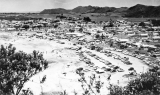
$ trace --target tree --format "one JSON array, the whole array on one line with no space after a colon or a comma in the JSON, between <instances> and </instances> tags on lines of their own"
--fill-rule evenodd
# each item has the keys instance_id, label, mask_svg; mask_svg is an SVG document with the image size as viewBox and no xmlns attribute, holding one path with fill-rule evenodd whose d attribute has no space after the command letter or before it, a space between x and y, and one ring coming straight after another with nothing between
<instances>
[{"instance_id":1,"label":"tree","mask_svg":"<svg viewBox=\"0 0 160 95\"><path fill-rule=\"evenodd\" d=\"M93 44L91 47L91 50L95 50L96 48Z\"/></svg>"},{"instance_id":2,"label":"tree","mask_svg":"<svg viewBox=\"0 0 160 95\"><path fill-rule=\"evenodd\" d=\"M140 26L145 27L146 26L144 22L140 22L139 25Z\"/></svg>"},{"instance_id":3,"label":"tree","mask_svg":"<svg viewBox=\"0 0 160 95\"><path fill-rule=\"evenodd\" d=\"M17 31L21 26L19 25L14 25L14 27Z\"/></svg>"},{"instance_id":4,"label":"tree","mask_svg":"<svg viewBox=\"0 0 160 95\"><path fill-rule=\"evenodd\" d=\"M80 27L79 32L83 32L83 28L81 28Z\"/></svg>"},{"instance_id":5,"label":"tree","mask_svg":"<svg viewBox=\"0 0 160 95\"><path fill-rule=\"evenodd\" d=\"M96 39L99 39L100 37L99 33L98 35L97 33L95 36Z\"/></svg>"},{"instance_id":6,"label":"tree","mask_svg":"<svg viewBox=\"0 0 160 95\"><path fill-rule=\"evenodd\" d=\"M110 95L159 95L160 93L160 82L159 73L155 72L146 72L148 73L141 74L139 78L137 78L134 80L130 81L126 87L112 86L108 89L110 89ZM116 94L118 93L120 92L120 94Z\"/></svg>"},{"instance_id":7,"label":"tree","mask_svg":"<svg viewBox=\"0 0 160 95\"><path fill-rule=\"evenodd\" d=\"M113 22L110 22L108 26L109 27L114 27L114 26Z\"/></svg>"},{"instance_id":8,"label":"tree","mask_svg":"<svg viewBox=\"0 0 160 95\"><path fill-rule=\"evenodd\" d=\"M152 21L151 19L151 21L154 27L155 26L160 26L160 20L153 19Z\"/></svg>"},{"instance_id":9,"label":"tree","mask_svg":"<svg viewBox=\"0 0 160 95\"><path fill-rule=\"evenodd\" d=\"M73 29L69 29L69 32L73 32L72 33L76 31Z\"/></svg>"},{"instance_id":10,"label":"tree","mask_svg":"<svg viewBox=\"0 0 160 95\"><path fill-rule=\"evenodd\" d=\"M102 41L103 40L105 39L105 35L103 33L101 36Z\"/></svg>"},{"instance_id":11,"label":"tree","mask_svg":"<svg viewBox=\"0 0 160 95\"><path fill-rule=\"evenodd\" d=\"M124 92L124 88L122 87L120 87L116 85L110 85L109 89L110 91L110 95L125 95Z\"/></svg>"},{"instance_id":12,"label":"tree","mask_svg":"<svg viewBox=\"0 0 160 95\"><path fill-rule=\"evenodd\" d=\"M43 54L40 53L34 50L32 54L27 54L21 51L17 52L15 52L16 48L14 46L13 48L11 44L9 46L5 47L2 45L1 44L0 51L0 94L3 95L19 95L25 83L35 74L39 72L44 68L45 70L48 66L48 62L43 58Z\"/></svg>"},{"instance_id":13,"label":"tree","mask_svg":"<svg viewBox=\"0 0 160 95\"><path fill-rule=\"evenodd\" d=\"M67 17L62 14L55 17L61 19L66 19Z\"/></svg>"},{"instance_id":14,"label":"tree","mask_svg":"<svg viewBox=\"0 0 160 95\"><path fill-rule=\"evenodd\" d=\"M25 28L23 29L27 30L31 27L29 25L25 24L20 28Z\"/></svg>"},{"instance_id":15,"label":"tree","mask_svg":"<svg viewBox=\"0 0 160 95\"><path fill-rule=\"evenodd\" d=\"M82 19L86 22L91 22L91 19L89 17L85 17Z\"/></svg>"},{"instance_id":16,"label":"tree","mask_svg":"<svg viewBox=\"0 0 160 95\"><path fill-rule=\"evenodd\" d=\"M57 28L59 26L56 24L55 23L54 28Z\"/></svg>"},{"instance_id":17,"label":"tree","mask_svg":"<svg viewBox=\"0 0 160 95\"><path fill-rule=\"evenodd\" d=\"M40 30L43 26L43 24L38 24L36 27Z\"/></svg>"},{"instance_id":18,"label":"tree","mask_svg":"<svg viewBox=\"0 0 160 95\"><path fill-rule=\"evenodd\" d=\"M114 27L114 22L111 18L107 26L106 26L103 28L108 27Z\"/></svg>"}]
</instances>

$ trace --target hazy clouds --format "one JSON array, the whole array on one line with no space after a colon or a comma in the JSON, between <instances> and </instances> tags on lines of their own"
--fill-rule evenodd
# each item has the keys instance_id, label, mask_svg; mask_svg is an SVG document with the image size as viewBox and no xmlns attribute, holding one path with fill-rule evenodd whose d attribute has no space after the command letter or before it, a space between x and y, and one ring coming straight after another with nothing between
<instances>
[{"instance_id":1,"label":"hazy clouds","mask_svg":"<svg viewBox=\"0 0 160 95\"><path fill-rule=\"evenodd\" d=\"M0 0L0 12L24 12L28 11L26 12L33 11L42 11L43 9L58 8L62 8L71 9L78 6L84 6L88 5L101 6L109 6L120 7L125 6L123 7L128 6L126 7L132 6L136 4L140 4L153 5L160 5L160 0Z\"/></svg>"},{"instance_id":2,"label":"hazy clouds","mask_svg":"<svg viewBox=\"0 0 160 95\"><path fill-rule=\"evenodd\" d=\"M53 4L52 1L54 0L0 0L0 12L10 12L15 11L19 12L28 11L40 11L46 8L53 8Z\"/></svg>"}]
</instances>

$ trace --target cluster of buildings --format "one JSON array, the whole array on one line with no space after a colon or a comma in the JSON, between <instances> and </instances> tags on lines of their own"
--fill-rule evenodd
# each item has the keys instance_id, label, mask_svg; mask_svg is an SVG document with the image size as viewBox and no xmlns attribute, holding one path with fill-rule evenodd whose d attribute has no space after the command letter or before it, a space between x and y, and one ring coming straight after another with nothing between
<instances>
[{"instance_id":1,"label":"cluster of buildings","mask_svg":"<svg viewBox=\"0 0 160 95\"><path fill-rule=\"evenodd\" d=\"M120 52L127 51L132 56L144 59L146 58L146 63L151 62L148 64L155 63L159 66L160 58L160 48L159 50L160 44L160 27L154 26L153 26L151 22L144 22L145 26L143 24L143 27L140 23L134 22L130 22L124 19L120 20L113 21L111 20L106 22L102 22L98 23L90 21L90 22L85 21L82 19L69 17L67 18L58 18L58 16L56 20L47 19L37 20L17 21L13 21L1 20L0 23L0 30L3 31L20 31L24 30L31 31L37 31L36 37L45 38L49 38L47 39L53 40L57 38L60 39L66 39L75 43L76 44L83 45L88 48L93 48L93 46L97 48L102 48L104 49L109 47L112 48L119 49L122 51ZM153 58L157 60L154 60L150 61L147 59L153 59ZM145 56L144 58L141 56Z\"/></svg>"},{"instance_id":2,"label":"cluster of buildings","mask_svg":"<svg viewBox=\"0 0 160 95\"><path fill-rule=\"evenodd\" d=\"M0 30L3 31L21 31L25 30L25 31L29 30L30 31L34 31L43 30L51 26L52 26L50 22L52 21L49 19L42 19L28 20L21 20L23 21L19 20L6 20L2 19L4 20L0 20Z\"/></svg>"},{"instance_id":3,"label":"cluster of buildings","mask_svg":"<svg viewBox=\"0 0 160 95\"><path fill-rule=\"evenodd\" d=\"M110 47L125 53L126 54L131 56L136 57L142 60L147 64L153 66L158 66L159 68L160 62L160 47L159 49L160 43L159 45L160 39L160 27L156 27L151 24L151 22L143 22L148 24L145 25L145 27L140 25L140 23L128 22L130 21L125 20L121 20L113 21L111 20L107 22L103 22L99 23L91 22L87 23L82 21L74 21L74 23L69 21L64 20L63 22L62 20L60 26L64 26L68 28L63 28L61 29L67 29L62 32L62 34L64 33L63 38L70 39L68 40L72 41L77 44L84 45L88 48L90 48L90 50L93 46L97 48L101 48L104 49ZM155 60L150 60L150 59L154 59ZM64 23L66 24L62 24L62 22Z\"/></svg>"}]
</instances>

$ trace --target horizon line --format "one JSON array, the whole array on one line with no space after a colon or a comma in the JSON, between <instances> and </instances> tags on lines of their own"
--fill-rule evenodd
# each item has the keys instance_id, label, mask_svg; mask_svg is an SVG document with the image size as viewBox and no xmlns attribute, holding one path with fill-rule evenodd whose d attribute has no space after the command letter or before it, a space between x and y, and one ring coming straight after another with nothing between
<instances>
[{"instance_id":1,"label":"horizon line","mask_svg":"<svg viewBox=\"0 0 160 95\"><path fill-rule=\"evenodd\" d=\"M120 7L108 6L97 6L91 5L87 4L89 5L81 6L81 5L73 8L71 9L61 7L55 8L50 8L46 9L48 8L42 10L36 11L23 11L15 12L17 11L13 12L14 11L10 12L0 12L1 13L38 13L44 10L53 9L60 9L71 10L78 7L85 7L89 6L96 7L108 7L121 8L125 7L128 8L138 5L151 6L157 7L160 6L160 5L154 5L140 4L136 4L132 6L129 7L125 6Z\"/></svg>"},{"instance_id":2,"label":"horizon line","mask_svg":"<svg viewBox=\"0 0 160 95\"><path fill-rule=\"evenodd\" d=\"M71 9L61 7L53 8L47 8L50 9L62 9L71 10L78 7L84 7L88 6L97 7L110 7L121 8L125 7L129 8L134 6L139 5L152 6L156 7L160 6L160 5L153 5L141 4L137 4L139 3L136 4L132 6L127 7L127 6L118 7L112 6L100 6L88 5L90 4L83 6L81 6L81 5L73 8ZM45 9L44 8L44 10L45 10Z\"/></svg>"}]
</instances>

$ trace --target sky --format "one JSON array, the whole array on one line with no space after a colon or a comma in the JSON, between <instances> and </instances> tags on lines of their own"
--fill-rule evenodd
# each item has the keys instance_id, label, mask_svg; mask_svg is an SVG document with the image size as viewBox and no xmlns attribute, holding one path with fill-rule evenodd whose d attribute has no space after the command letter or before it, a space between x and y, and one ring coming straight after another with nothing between
<instances>
[{"instance_id":1,"label":"sky","mask_svg":"<svg viewBox=\"0 0 160 95\"><path fill-rule=\"evenodd\" d=\"M72 9L78 6L88 6L88 5L104 7L104 6L115 7L129 7L133 6L137 4L152 5L156 6L160 5L160 0L0 0L0 12L34 12L41 11L45 9L59 8Z\"/></svg>"}]
</instances>

